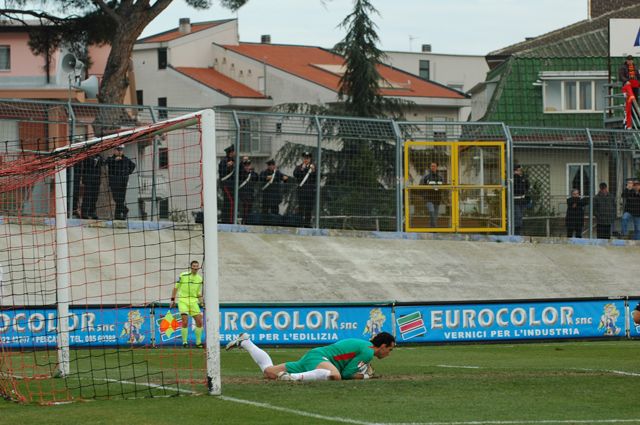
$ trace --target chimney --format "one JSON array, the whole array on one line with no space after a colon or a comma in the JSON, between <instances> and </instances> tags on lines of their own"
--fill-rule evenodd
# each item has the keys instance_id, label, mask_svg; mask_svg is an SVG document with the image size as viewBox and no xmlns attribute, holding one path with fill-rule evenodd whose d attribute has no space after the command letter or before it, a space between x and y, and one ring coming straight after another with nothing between
<instances>
[{"instance_id":1,"label":"chimney","mask_svg":"<svg viewBox=\"0 0 640 425\"><path fill-rule=\"evenodd\" d=\"M179 33L184 34L189 34L191 31L191 27L190 18L180 18L179 21Z\"/></svg>"},{"instance_id":2,"label":"chimney","mask_svg":"<svg viewBox=\"0 0 640 425\"><path fill-rule=\"evenodd\" d=\"M431 44L422 44L422 52L424 53L428 53L432 51L432 47Z\"/></svg>"},{"instance_id":3,"label":"chimney","mask_svg":"<svg viewBox=\"0 0 640 425\"><path fill-rule=\"evenodd\" d=\"M261 38L261 43L264 44L270 44L271 42L271 36L269 35L262 35Z\"/></svg>"}]
</instances>

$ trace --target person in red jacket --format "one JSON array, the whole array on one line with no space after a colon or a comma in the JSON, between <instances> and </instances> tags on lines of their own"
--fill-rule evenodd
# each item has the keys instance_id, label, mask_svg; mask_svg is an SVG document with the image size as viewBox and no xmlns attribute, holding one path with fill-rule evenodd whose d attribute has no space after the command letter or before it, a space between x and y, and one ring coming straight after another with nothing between
<instances>
[{"instance_id":1,"label":"person in red jacket","mask_svg":"<svg viewBox=\"0 0 640 425\"><path fill-rule=\"evenodd\" d=\"M618 71L618 78L622 84L622 91L625 95L626 100L625 105L625 128L632 128L632 103L637 99L640 86L640 73L638 69L635 65L633 56L628 55L625 61Z\"/></svg>"}]
</instances>

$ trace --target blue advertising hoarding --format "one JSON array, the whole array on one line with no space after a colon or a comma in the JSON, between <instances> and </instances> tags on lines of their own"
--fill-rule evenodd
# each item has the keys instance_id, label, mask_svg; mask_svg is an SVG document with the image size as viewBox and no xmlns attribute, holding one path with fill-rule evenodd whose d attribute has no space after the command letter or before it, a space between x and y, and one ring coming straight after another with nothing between
<instances>
[{"instance_id":1,"label":"blue advertising hoarding","mask_svg":"<svg viewBox=\"0 0 640 425\"><path fill-rule=\"evenodd\" d=\"M487 304L397 306L395 311L396 317L396 335L399 343L406 342L449 342L548 339L592 338L603 337L624 337L626 329L625 322L625 300L599 300L577 301L568 300L549 302L530 302Z\"/></svg>"},{"instance_id":2,"label":"blue advertising hoarding","mask_svg":"<svg viewBox=\"0 0 640 425\"><path fill-rule=\"evenodd\" d=\"M630 319L630 337L635 338L640 338L640 299L629 299ZM637 322L634 321L634 317L635 318Z\"/></svg>"},{"instance_id":3,"label":"blue advertising hoarding","mask_svg":"<svg viewBox=\"0 0 640 425\"><path fill-rule=\"evenodd\" d=\"M394 332L399 343L463 342L482 341L624 337L629 323L629 336L640 339L640 324L635 324L632 317L627 320L624 300L563 300L565 301L502 303L430 305L308 306L220 306L220 341L223 345L245 331L259 344L286 345L322 345L346 338L368 339L381 331ZM148 345L169 346L181 345L181 318L177 310L169 310L165 308L131 307L132 308L71 309L69 320L69 342L72 347L95 346L144 346ZM0 345L7 348L32 348L54 347L56 342L57 312L53 309L0 310ZM189 325L189 343L195 343L192 319ZM640 299L630 299L629 310L632 314Z\"/></svg>"}]
</instances>

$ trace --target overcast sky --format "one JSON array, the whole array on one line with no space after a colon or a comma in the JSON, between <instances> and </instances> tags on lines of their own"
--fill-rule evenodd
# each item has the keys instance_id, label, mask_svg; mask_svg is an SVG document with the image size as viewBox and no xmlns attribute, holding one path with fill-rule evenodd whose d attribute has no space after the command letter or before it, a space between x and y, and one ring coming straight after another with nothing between
<instances>
[{"instance_id":1,"label":"overcast sky","mask_svg":"<svg viewBox=\"0 0 640 425\"><path fill-rule=\"evenodd\" d=\"M484 55L489 52L587 18L587 0L370 0L380 14L373 17L381 41L380 46L383 50L406 51L419 51L422 44L431 44L434 53L471 54ZM151 35L177 27L179 17L190 17L192 22L197 22L237 17L239 21L240 41L259 42L261 34L269 34L273 43L311 45L331 47L344 36L344 30L336 26L352 11L353 0L252 0L236 14L220 7L216 0L209 10L197 11L187 6L183 0L174 0L171 6L147 27L142 36Z\"/></svg>"}]
</instances>

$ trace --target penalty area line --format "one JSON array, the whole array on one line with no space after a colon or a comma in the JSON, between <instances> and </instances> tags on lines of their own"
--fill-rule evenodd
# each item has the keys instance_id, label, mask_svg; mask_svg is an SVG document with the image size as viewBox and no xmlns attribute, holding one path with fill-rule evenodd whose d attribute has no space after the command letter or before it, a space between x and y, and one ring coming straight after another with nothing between
<instances>
[{"instance_id":1,"label":"penalty area line","mask_svg":"<svg viewBox=\"0 0 640 425\"><path fill-rule=\"evenodd\" d=\"M592 420L498 420L476 421L427 422L389 423L363 421L346 418L316 414L300 410L277 406L267 403L253 401L226 396L219 396L219 399L236 403L244 404L252 406L311 418L348 424L365 425L525 425L529 424L533 425L572 424L604 424L627 423L640 423L640 419L614 419Z\"/></svg>"}]
</instances>

